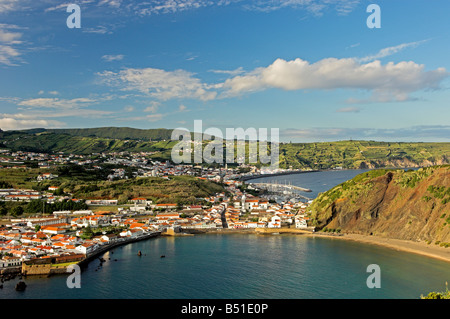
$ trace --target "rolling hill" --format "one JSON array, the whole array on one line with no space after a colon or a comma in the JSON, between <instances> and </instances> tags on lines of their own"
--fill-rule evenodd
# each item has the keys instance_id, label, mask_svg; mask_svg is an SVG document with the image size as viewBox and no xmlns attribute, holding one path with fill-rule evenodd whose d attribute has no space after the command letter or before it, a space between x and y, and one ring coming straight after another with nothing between
<instances>
[{"instance_id":1,"label":"rolling hill","mask_svg":"<svg viewBox=\"0 0 450 319\"><path fill-rule=\"evenodd\" d=\"M364 168L405 167L421 167L446 164L450 163L450 143L407 143L364 141L339 141L335 142L307 143L281 143L279 153L279 166L283 168L306 169L328 169L340 167L345 169ZM104 128L82 129L39 129L16 131L0 131L0 147L7 148L16 151L27 151L51 153L59 152L86 155L94 153L123 152L155 152L152 156L165 160L171 159L171 149L178 142L170 140L172 130L165 129L143 130L128 128L106 127Z\"/></svg>"}]
</instances>

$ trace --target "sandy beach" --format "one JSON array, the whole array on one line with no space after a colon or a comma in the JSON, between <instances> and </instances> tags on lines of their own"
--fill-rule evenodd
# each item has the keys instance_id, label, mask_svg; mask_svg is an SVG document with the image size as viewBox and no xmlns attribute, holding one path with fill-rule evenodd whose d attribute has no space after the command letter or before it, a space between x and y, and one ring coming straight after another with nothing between
<instances>
[{"instance_id":1,"label":"sandy beach","mask_svg":"<svg viewBox=\"0 0 450 319\"><path fill-rule=\"evenodd\" d=\"M339 240L349 240L367 244L377 245L396 250L401 251L418 254L425 256L442 260L450 263L450 248L441 247L432 243L428 244L425 242L417 242L408 240L404 240L373 236L354 234L328 234L319 232L315 233L308 231L296 229L279 228L281 229L267 229L263 232L246 229L238 229L234 230L230 229L219 231L212 231L207 233L219 233L223 234L230 233L255 233L263 235L270 235L271 233L290 234L294 234L304 236L327 238Z\"/></svg>"},{"instance_id":2,"label":"sandy beach","mask_svg":"<svg viewBox=\"0 0 450 319\"><path fill-rule=\"evenodd\" d=\"M429 244L425 242L418 242L407 240L394 239L381 237L377 236L373 236L354 234L344 234L340 236L319 235L311 234L311 236L315 236L326 237L335 239L350 240L358 242L377 245L397 250L402 251L419 254L425 256L442 260L450 263L450 248L441 247L433 243Z\"/></svg>"}]
</instances>

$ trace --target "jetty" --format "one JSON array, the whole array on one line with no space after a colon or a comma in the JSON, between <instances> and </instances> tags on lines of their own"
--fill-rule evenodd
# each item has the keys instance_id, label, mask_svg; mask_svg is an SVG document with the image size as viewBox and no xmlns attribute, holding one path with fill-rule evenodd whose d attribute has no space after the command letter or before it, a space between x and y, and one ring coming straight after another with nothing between
<instances>
[{"instance_id":1,"label":"jetty","mask_svg":"<svg viewBox=\"0 0 450 319\"><path fill-rule=\"evenodd\" d=\"M250 183L251 186L257 189L261 190L265 190L269 192L270 193L277 194L285 196L287 195L289 196L301 198L307 200L312 200L309 197L299 194L299 192L312 192L312 190L298 186L293 185L289 184L269 183Z\"/></svg>"},{"instance_id":2,"label":"jetty","mask_svg":"<svg viewBox=\"0 0 450 319\"><path fill-rule=\"evenodd\" d=\"M296 174L306 173L315 172L319 172L319 170L290 170L286 171L273 173L253 174L245 175L241 175L238 180L243 181L267 177L271 177L278 176Z\"/></svg>"}]
</instances>

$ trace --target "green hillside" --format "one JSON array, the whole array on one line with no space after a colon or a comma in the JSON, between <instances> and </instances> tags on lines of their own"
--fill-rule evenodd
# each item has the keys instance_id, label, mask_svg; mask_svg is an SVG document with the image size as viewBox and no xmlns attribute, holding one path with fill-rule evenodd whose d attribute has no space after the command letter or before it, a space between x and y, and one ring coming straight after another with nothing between
<instances>
[{"instance_id":1,"label":"green hillside","mask_svg":"<svg viewBox=\"0 0 450 319\"><path fill-rule=\"evenodd\" d=\"M377 235L385 237L412 240L437 241L437 244L450 245L450 165L435 166L412 171L396 170L373 170L359 175L319 195L309 208L311 215L311 223L319 229L338 230L343 232L370 235Z\"/></svg>"},{"instance_id":2,"label":"green hillside","mask_svg":"<svg viewBox=\"0 0 450 319\"><path fill-rule=\"evenodd\" d=\"M363 141L338 141L336 142L306 143L282 143L279 148L280 160L279 166L283 168L306 169L329 169L339 167L346 169L363 168L406 167L419 167L445 164L450 163L450 143L406 143ZM60 152L84 155L103 152L154 152L153 157L165 160L171 159L171 149L178 142L170 140L171 130L164 129L142 130L127 128L97 128L93 129L64 129L52 130L40 129L0 132L0 146L16 151L30 151L52 153Z\"/></svg>"}]
</instances>

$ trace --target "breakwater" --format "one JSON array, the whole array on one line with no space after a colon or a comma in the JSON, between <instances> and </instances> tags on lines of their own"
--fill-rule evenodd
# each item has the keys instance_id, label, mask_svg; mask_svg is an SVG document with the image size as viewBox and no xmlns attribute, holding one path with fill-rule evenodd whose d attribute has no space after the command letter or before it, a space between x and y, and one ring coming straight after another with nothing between
<instances>
[{"instance_id":1,"label":"breakwater","mask_svg":"<svg viewBox=\"0 0 450 319\"><path fill-rule=\"evenodd\" d=\"M252 175L248 175L242 176L238 179L241 181L246 181L254 179L262 178L267 177L272 177L285 175L298 174L314 172L319 172L319 170L312 170L304 171L300 170L298 170L293 171L289 171L274 173L262 174Z\"/></svg>"},{"instance_id":2,"label":"breakwater","mask_svg":"<svg viewBox=\"0 0 450 319\"><path fill-rule=\"evenodd\" d=\"M86 265L91 261L96 258L103 253L104 253L116 247L127 244L140 241L161 235L161 232L153 232L148 234L147 234L133 238L120 240L116 242L103 246L91 253L87 255L85 259L84 259L78 263L81 267Z\"/></svg>"}]
</instances>

